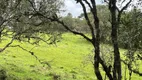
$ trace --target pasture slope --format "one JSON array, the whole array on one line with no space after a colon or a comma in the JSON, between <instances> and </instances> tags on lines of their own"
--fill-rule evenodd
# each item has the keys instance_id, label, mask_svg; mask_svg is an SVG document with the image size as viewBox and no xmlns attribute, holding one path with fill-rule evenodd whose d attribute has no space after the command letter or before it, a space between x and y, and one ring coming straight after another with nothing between
<instances>
[{"instance_id":1,"label":"pasture slope","mask_svg":"<svg viewBox=\"0 0 142 80\"><path fill-rule=\"evenodd\" d=\"M2 77L6 77L6 80L96 80L94 74L92 62L91 62L93 58L93 49L92 45L82 38L83 37L72 35L74 34L67 33L62 35L62 39L55 45L56 44L50 45L45 44L47 43L40 42L40 46L28 44L29 43L18 42L16 41L12 44L19 44L23 47L28 50L32 50L37 57L38 59L29 53L25 51L20 48L16 47L11 47L5 50L4 52L0 53L0 76ZM133 73L132 80L142 80L142 77L134 74ZM6 44L8 40L4 40L0 45L0 47L2 47ZM121 50L122 52L125 50ZM104 74L103 71L102 74ZM39 61L40 59L40 63Z\"/></svg>"}]
</instances>

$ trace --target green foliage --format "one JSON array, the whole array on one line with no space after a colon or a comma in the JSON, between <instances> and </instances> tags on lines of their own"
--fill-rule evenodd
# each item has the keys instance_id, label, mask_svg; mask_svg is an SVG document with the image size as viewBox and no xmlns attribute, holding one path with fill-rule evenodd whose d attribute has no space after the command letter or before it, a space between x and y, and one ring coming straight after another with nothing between
<instances>
[{"instance_id":1,"label":"green foliage","mask_svg":"<svg viewBox=\"0 0 142 80\"><path fill-rule=\"evenodd\" d=\"M68 26L69 26L70 29L74 29L74 18L73 18L71 13L68 13L68 15L64 17L63 18L64 23Z\"/></svg>"},{"instance_id":2,"label":"green foliage","mask_svg":"<svg viewBox=\"0 0 142 80\"><path fill-rule=\"evenodd\" d=\"M38 34L40 33L49 34L53 34L53 32L52 27L54 26L55 31L59 28L55 28L56 25L57 27L57 23L51 23L51 21L47 20L47 18L51 18L54 15L58 13L59 13L61 6L63 6L63 2L60 0L26 0L6 0L8 1L1 0L0 3L1 6L2 4L2 7L0 7L0 39L2 40L3 37L10 35L10 37L14 37L16 39L20 41L24 41L25 39L23 38L31 38L39 36ZM45 16L47 17L45 18L42 17L44 16L41 16L41 14ZM11 33L13 34L8 34ZM55 33L56 35L56 32Z\"/></svg>"},{"instance_id":3,"label":"green foliage","mask_svg":"<svg viewBox=\"0 0 142 80\"><path fill-rule=\"evenodd\" d=\"M137 9L133 9L132 11L128 12L127 12L123 15L121 23L122 23L120 28L119 31L119 40L121 44L124 44L122 45L126 47L124 48L131 48L135 49L136 48L141 49L142 47L142 34L141 36L142 32L142 22L141 24L142 20L142 16L141 13L142 13L141 11Z\"/></svg>"},{"instance_id":4,"label":"green foliage","mask_svg":"<svg viewBox=\"0 0 142 80\"><path fill-rule=\"evenodd\" d=\"M101 30L100 37L101 39L100 40L105 43L110 41L111 31L111 24L110 17L111 19L110 14L110 13L108 9L107 5L99 5L97 6L98 12L98 16L100 20L100 32Z\"/></svg>"},{"instance_id":5,"label":"green foliage","mask_svg":"<svg viewBox=\"0 0 142 80\"><path fill-rule=\"evenodd\" d=\"M141 61L142 60L141 58L142 54L141 56L142 46L142 25L141 27L142 18L141 11L135 8L133 9L129 12L127 12L123 13L121 21L121 24L119 30L119 42L123 48L127 49L124 54L125 58L125 60L124 58L125 62L129 68L134 70L139 71L139 61Z\"/></svg>"}]
</instances>

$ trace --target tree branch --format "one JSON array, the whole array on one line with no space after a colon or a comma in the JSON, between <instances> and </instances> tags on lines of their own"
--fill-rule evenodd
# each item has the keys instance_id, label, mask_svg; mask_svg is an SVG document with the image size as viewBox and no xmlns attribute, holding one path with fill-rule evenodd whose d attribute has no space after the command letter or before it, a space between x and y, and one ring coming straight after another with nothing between
<instances>
[{"instance_id":1,"label":"tree branch","mask_svg":"<svg viewBox=\"0 0 142 80\"><path fill-rule=\"evenodd\" d=\"M89 18L87 14L87 11L85 6L83 2L81 1L78 2L81 4L81 5L83 9L84 15L84 16L89 27L91 31L92 39L95 39L95 36L94 29Z\"/></svg>"},{"instance_id":2,"label":"tree branch","mask_svg":"<svg viewBox=\"0 0 142 80\"><path fill-rule=\"evenodd\" d=\"M67 25L65 25L63 21L55 20L57 22L63 25L65 29L66 29L74 34L79 35L85 38L87 41L92 42L92 40L88 37L86 36L82 33L75 31L71 30Z\"/></svg>"},{"instance_id":3,"label":"tree branch","mask_svg":"<svg viewBox=\"0 0 142 80\"><path fill-rule=\"evenodd\" d=\"M15 39L15 36L14 36L9 43L6 44L5 47L4 46L1 50L0 48L0 54L2 52L12 44Z\"/></svg>"},{"instance_id":4,"label":"tree branch","mask_svg":"<svg viewBox=\"0 0 142 80\"><path fill-rule=\"evenodd\" d=\"M89 6L89 7L91 11L91 13L93 9L90 3L86 0L83 1Z\"/></svg>"},{"instance_id":5,"label":"tree branch","mask_svg":"<svg viewBox=\"0 0 142 80\"><path fill-rule=\"evenodd\" d=\"M121 14L129 5L132 1L133 0L129 0L129 2L120 10ZM126 0L124 0L124 1L125 1Z\"/></svg>"},{"instance_id":6,"label":"tree branch","mask_svg":"<svg viewBox=\"0 0 142 80\"><path fill-rule=\"evenodd\" d=\"M100 63L102 66L106 74L109 79L109 80L113 80L113 78L110 72L111 72L111 66L107 67L107 66L101 58L100 59Z\"/></svg>"},{"instance_id":7,"label":"tree branch","mask_svg":"<svg viewBox=\"0 0 142 80\"><path fill-rule=\"evenodd\" d=\"M37 59L40 64L44 64L48 66L50 69L51 67L52 66L48 63L54 60L52 60L47 62L48 61L42 61L34 54L35 53L31 51L34 47L30 50L28 50L19 45L12 45L9 47L18 47L25 51L29 53L36 58L36 61Z\"/></svg>"},{"instance_id":8,"label":"tree branch","mask_svg":"<svg viewBox=\"0 0 142 80\"><path fill-rule=\"evenodd\" d=\"M122 12L127 8L132 1L133 0L129 0L129 1L119 12L118 16L122 17L121 16ZM125 0L122 2L124 3Z\"/></svg>"},{"instance_id":9,"label":"tree branch","mask_svg":"<svg viewBox=\"0 0 142 80\"><path fill-rule=\"evenodd\" d=\"M98 22L99 21L97 17L97 11L96 4L95 0L91 0L91 1L93 8L93 15L96 22Z\"/></svg>"},{"instance_id":10,"label":"tree branch","mask_svg":"<svg viewBox=\"0 0 142 80\"><path fill-rule=\"evenodd\" d=\"M29 38L38 39L46 43L46 44L50 44L55 43L56 40L53 41L49 43L47 41L51 40L52 36L47 40L45 40L39 37L33 36Z\"/></svg>"},{"instance_id":11,"label":"tree branch","mask_svg":"<svg viewBox=\"0 0 142 80\"><path fill-rule=\"evenodd\" d=\"M138 76L142 76L142 73L137 70L133 69L130 67L127 68L134 73L140 75ZM125 65L129 66L129 64L123 60L121 60Z\"/></svg>"},{"instance_id":12,"label":"tree branch","mask_svg":"<svg viewBox=\"0 0 142 80\"><path fill-rule=\"evenodd\" d=\"M57 15L53 16L53 18L47 17L42 14L41 15L38 11L37 15L40 16L41 16L51 21L56 22L60 24L67 30L74 34L79 35L85 38L87 41L92 42L92 40L84 34L70 29L63 21L60 21Z\"/></svg>"},{"instance_id":13,"label":"tree branch","mask_svg":"<svg viewBox=\"0 0 142 80\"><path fill-rule=\"evenodd\" d=\"M19 45L12 45L8 47L18 47L25 51L29 53L33 56L40 62L41 62L38 58L34 53L34 52L28 50Z\"/></svg>"}]
</instances>

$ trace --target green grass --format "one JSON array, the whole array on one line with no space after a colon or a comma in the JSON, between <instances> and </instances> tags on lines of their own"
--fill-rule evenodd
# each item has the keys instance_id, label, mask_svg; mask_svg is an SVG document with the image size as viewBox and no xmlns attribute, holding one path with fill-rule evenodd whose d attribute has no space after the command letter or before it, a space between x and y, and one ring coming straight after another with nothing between
<instances>
[{"instance_id":1,"label":"green grass","mask_svg":"<svg viewBox=\"0 0 142 80\"><path fill-rule=\"evenodd\" d=\"M92 56L93 52L93 46L81 37L80 36L76 36L72 34L67 33L63 35L63 39L55 45L48 45L42 42L40 46L32 45L25 43L14 42L14 44L19 44L23 47L28 50L32 50L38 58L39 59L43 62L50 64L48 65L39 63L39 61L33 56L29 53L19 48L14 48L12 47L7 49L3 52L0 55L0 69L4 69L6 71L7 77L8 80L55 80L52 78L58 76L60 80L96 80L96 78L94 74L93 66L90 59L93 59L89 57L90 53ZM132 80L142 80L142 78L137 75L133 75L132 78ZM7 41L5 41L0 44L0 47L4 46ZM121 50L122 52L125 50ZM51 67L48 66L50 65Z\"/></svg>"}]
</instances>

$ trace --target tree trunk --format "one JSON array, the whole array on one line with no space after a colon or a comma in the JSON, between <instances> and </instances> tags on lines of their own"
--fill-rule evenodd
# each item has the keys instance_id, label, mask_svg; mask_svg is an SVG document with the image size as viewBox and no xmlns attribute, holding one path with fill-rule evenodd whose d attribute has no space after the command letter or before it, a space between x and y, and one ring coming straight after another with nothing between
<instances>
[{"instance_id":1,"label":"tree trunk","mask_svg":"<svg viewBox=\"0 0 142 80\"><path fill-rule=\"evenodd\" d=\"M117 7L116 6L116 0L111 0L110 5L109 4L110 8L112 20L112 24L111 22L112 26L112 29L111 36L114 49L114 62L113 69L114 67L113 72L113 79L116 80L121 80L121 67L120 54L119 50L117 36L118 38L117 34L119 23L117 19L116 12Z\"/></svg>"},{"instance_id":2,"label":"tree trunk","mask_svg":"<svg viewBox=\"0 0 142 80\"><path fill-rule=\"evenodd\" d=\"M99 57L98 53L99 55L98 49L95 48L95 52L94 61L94 65L95 75L96 75L98 80L103 80L102 77L102 76L99 69L99 58L97 57Z\"/></svg>"},{"instance_id":3,"label":"tree trunk","mask_svg":"<svg viewBox=\"0 0 142 80\"><path fill-rule=\"evenodd\" d=\"M96 20L94 21L96 32L96 36L94 40L93 38L93 44L95 49L94 62L94 67L95 73L97 77L98 80L103 80L102 76L99 69L100 57L100 33L99 24L99 20L96 16L94 19Z\"/></svg>"}]
</instances>

